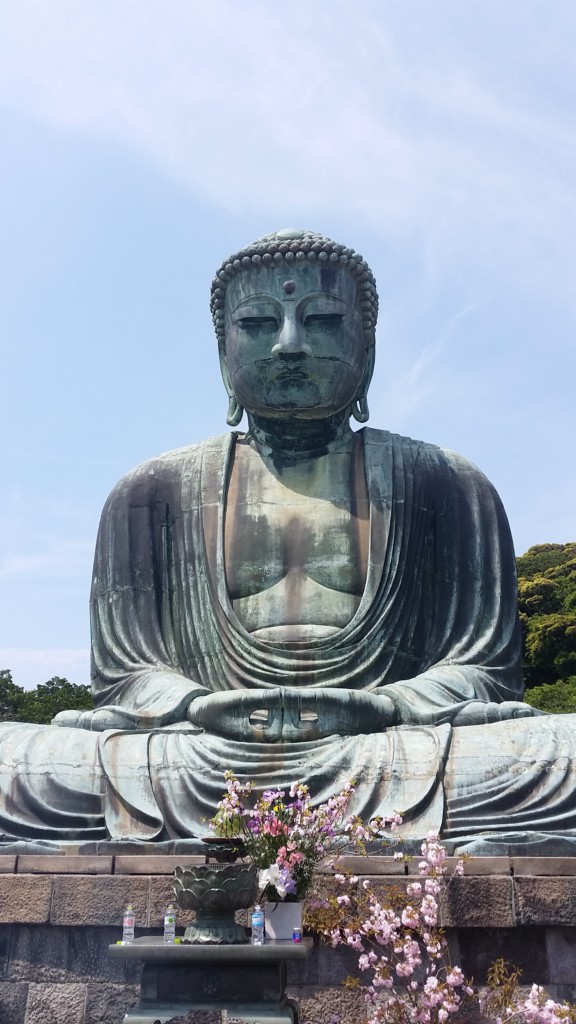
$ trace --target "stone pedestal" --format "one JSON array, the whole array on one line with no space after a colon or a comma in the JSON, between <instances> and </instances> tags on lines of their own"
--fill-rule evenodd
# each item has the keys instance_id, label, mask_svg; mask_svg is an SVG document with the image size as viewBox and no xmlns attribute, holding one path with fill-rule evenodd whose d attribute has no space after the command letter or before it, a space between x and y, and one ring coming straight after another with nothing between
<instances>
[{"instance_id":1,"label":"stone pedestal","mask_svg":"<svg viewBox=\"0 0 576 1024\"><path fill-rule=\"evenodd\" d=\"M136 910L136 936L161 936L164 910L172 898L172 871L183 856L126 855L106 856L0 855L0 1022L14 1024L118 1024L139 1001L142 965L138 960L109 958L107 948L121 938L122 913L129 900ZM451 946L452 959L481 985L488 965L501 955L522 969L524 983L542 983L555 998L576 1000L576 858L502 858L474 858L465 865L465 876L453 880L443 905L442 918ZM342 980L353 971L357 960L353 951L322 946L312 950L305 961L287 963L286 993L301 1003L301 1017L322 1024L338 1012L343 1021L362 1021L362 995L342 988ZM408 868L388 857L349 858L345 862L360 878L369 877L377 889L409 882ZM176 924L180 933L193 917L180 913Z\"/></svg>"}]
</instances>

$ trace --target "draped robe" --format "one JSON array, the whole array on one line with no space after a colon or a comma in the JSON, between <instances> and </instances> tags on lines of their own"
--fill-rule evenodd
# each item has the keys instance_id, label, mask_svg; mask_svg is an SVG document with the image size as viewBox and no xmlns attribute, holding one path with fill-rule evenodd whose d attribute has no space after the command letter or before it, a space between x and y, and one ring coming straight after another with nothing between
<instances>
[{"instance_id":1,"label":"draped robe","mask_svg":"<svg viewBox=\"0 0 576 1024\"><path fill-rule=\"evenodd\" d=\"M368 571L359 607L347 626L298 650L253 637L238 621L227 593L223 538L228 473L235 435L217 438L161 456L139 466L116 485L103 511L96 551L92 594L93 688L96 712L83 720L93 731L11 724L0 727L0 823L5 835L69 840L100 837L159 840L203 834L224 788L223 772L229 768L263 789L301 779L310 785L315 802L328 798L351 776L357 783L354 811L364 816L400 809L407 837L420 837L433 828L464 842L480 835L534 832L571 834L576 827L576 803L573 790L573 719L540 718L453 727L451 721L471 703L521 700L522 690L513 551L505 515L495 490L476 468L454 453L379 430L362 430L370 513ZM292 743L244 742L211 735L186 721L186 708L200 693L280 687L329 688L343 693L352 690L384 691L394 702L397 724L381 732ZM106 708L111 708L121 728L106 728Z\"/></svg>"}]
</instances>

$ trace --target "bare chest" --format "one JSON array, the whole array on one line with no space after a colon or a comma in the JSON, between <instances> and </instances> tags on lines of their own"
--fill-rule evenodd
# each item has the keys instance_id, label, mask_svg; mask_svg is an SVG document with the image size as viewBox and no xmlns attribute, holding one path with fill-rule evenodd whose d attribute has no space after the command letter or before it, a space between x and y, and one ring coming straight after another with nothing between
<instances>
[{"instance_id":1,"label":"bare chest","mask_svg":"<svg viewBox=\"0 0 576 1024\"><path fill-rule=\"evenodd\" d=\"M229 481L225 522L225 564L227 588L237 615L248 630L273 639L305 639L341 628L354 614L364 588L367 568L369 513L362 458L354 451L334 453L321 458L279 469L266 462L250 448L238 445Z\"/></svg>"}]
</instances>

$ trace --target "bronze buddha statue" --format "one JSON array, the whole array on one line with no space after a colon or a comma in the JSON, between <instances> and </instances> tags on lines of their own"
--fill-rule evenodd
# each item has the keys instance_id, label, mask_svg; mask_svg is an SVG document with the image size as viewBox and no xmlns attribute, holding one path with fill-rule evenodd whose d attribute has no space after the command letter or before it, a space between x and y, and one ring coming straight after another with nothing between
<instances>
[{"instance_id":1,"label":"bronze buddha statue","mask_svg":"<svg viewBox=\"0 0 576 1024\"><path fill-rule=\"evenodd\" d=\"M249 428L167 453L139 466L120 481L104 507L97 544L91 602L93 712L63 712L50 727L10 724L0 726L0 825L6 839L40 837L59 842L94 837L163 841L202 834L222 792L226 768L266 789L302 778L321 801L352 776L358 781L354 811L366 817L396 809L404 813L404 834L415 839L436 827L452 845L478 849L534 841L571 841L576 827L576 799L570 782L574 755L573 717L542 716L523 703L514 555L506 517L494 489L481 473L458 455L426 443L366 427L354 432L349 421L367 422L378 302L373 275L360 255L313 232L286 229L260 239L225 262L213 282L212 307L228 401L228 424L237 428L245 410Z\"/></svg>"}]
</instances>

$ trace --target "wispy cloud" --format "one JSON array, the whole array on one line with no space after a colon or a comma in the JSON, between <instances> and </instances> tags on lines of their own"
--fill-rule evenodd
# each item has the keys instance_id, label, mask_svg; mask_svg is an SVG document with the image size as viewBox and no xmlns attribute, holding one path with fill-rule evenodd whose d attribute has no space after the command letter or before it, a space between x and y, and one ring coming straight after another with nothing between
<instances>
[{"instance_id":1,"label":"wispy cloud","mask_svg":"<svg viewBox=\"0 0 576 1024\"><path fill-rule=\"evenodd\" d=\"M54 540L46 549L35 553L9 553L0 559L0 577L21 574L52 575L56 572L60 575L75 575L80 571L84 571L89 567L94 545L78 541L66 541Z\"/></svg>"},{"instance_id":2,"label":"wispy cloud","mask_svg":"<svg viewBox=\"0 0 576 1024\"><path fill-rule=\"evenodd\" d=\"M21 484L5 487L0 502L0 578L34 576L40 578L68 578L76 575L89 580L94 547L94 525L82 505L53 494L38 491L26 492Z\"/></svg>"},{"instance_id":3,"label":"wispy cloud","mask_svg":"<svg viewBox=\"0 0 576 1024\"><path fill-rule=\"evenodd\" d=\"M427 408L438 399L438 394L447 387L453 389L456 385L456 380L446 381L447 365L446 354L456 337L460 324L473 314L476 308L475 304L469 303L451 315L437 331L435 336L422 344L408 363L404 363L405 355L402 351L395 353L396 365L391 373L380 375L385 384L377 392L377 399L372 403L375 420L393 424L395 430L407 430L416 413Z\"/></svg>"},{"instance_id":4,"label":"wispy cloud","mask_svg":"<svg viewBox=\"0 0 576 1024\"><path fill-rule=\"evenodd\" d=\"M261 218L292 209L318 220L340 207L347 218L388 236L412 230L456 260L504 243L511 261L520 261L538 287L546 287L549 253L571 252L576 213L571 177L576 159L573 104L562 84L562 65L572 60L568 38L537 50L537 32L529 38L517 28L523 18L522 3L511 3L516 19L492 1L475 8L476 32L504 36L491 63L469 26L446 1L434 5L433 17L423 4L410 5L409 25L394 5L366 3L359 13L341 0L322 6L293 1L289 13L258 0L243 4L222 0L217 8L168 0L163 5L147 2L104 3L90 7L65 0L22 0L4 13L0 58L0 98L62 127L123 141L213 204L257 211ZM547 61L549 95L531 85L530 68Z\"/></svg>"}]
</instances>

